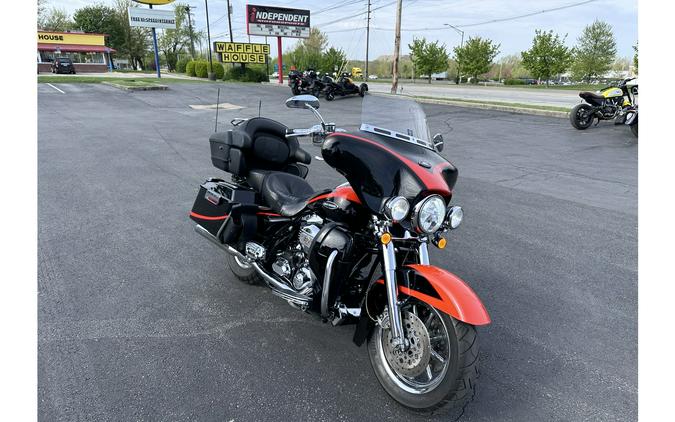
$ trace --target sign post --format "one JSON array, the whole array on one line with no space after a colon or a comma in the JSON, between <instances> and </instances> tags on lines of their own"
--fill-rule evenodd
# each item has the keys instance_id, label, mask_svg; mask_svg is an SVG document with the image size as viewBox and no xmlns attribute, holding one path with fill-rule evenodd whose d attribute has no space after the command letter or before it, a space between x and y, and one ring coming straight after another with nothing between
<instances>
[{"instance_id":1,"label":"sign post","mask_svg":"<svg viewBox=\"0 0 675 422\"><path fill-rule=\"evenodd\" d=\"M153 25L152 29L152 33L154 50L154 56L157 75L157 78L161 78L160 65L158 49L158 46L156 33L156 29ZM149 8L151 9L154 7L150 3Z\"/></svg>"},{"instance_id":2,"label":"sign post","mask_svg":"<svg viewBox=\"0 0 675 422\"><path fill-rule=\"evenodd\" d=\"M282 37L278 35L277 39L278 57L278 82L279 84L283 84L283 70L282 65L283 67L282 52Z\"/></svg>"},{"instance_id":3,"label":"sign post","mask_svg":"<svg viewBox=\"0 0 675 422\"><path fill-rule=\"evenodd\" d=\"M268 36L277 36L278 64L278 80L279 84L283 84L283 67L282 37L304 38L308 38L310 33L310 11L301 9L293 9L269 6L252 5L248 4L246 16L247 30L247 35Z\"/></svg>"},{"instance_id":4,"label":"sign post","mask_svg":"<svg viewBox=\"0 0 675 422\"><path fill-rule=\"evenodd\" d=\"M147 10L130 7L128 9L129 22L131 27L148 27L152 29L152 33L154 52L155 65L157 73L157 77L161 78L159 55L156 32L156 28L176 28L176 21L174 11L152 10L154 5L164 5L172 2L175 0L133 0L138 3L147 4L152 12L147 12Z\"/></svg>"}]
</instances>

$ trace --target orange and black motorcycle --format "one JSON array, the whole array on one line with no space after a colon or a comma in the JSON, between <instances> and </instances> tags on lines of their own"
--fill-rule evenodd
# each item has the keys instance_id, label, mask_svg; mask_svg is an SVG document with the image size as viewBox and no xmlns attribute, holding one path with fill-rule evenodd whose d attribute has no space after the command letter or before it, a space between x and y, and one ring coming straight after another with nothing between
<instances>
[{"instance_id":1,"label":"orange and black motorcycle","mask_svg":"<svg viewBox=\"0 0 675 422\"><path fill-rule=\"evenodd\" d=\"M458 170L439 154L444 142L439 134L431 138L422 108L412 100L372 95L363 98L363 122L358 130L346 132L323 120L318 111L319 102L314 96L302 95L287 99L287 107L310 109L322 122L309 129L290 129L276 121L261 117L233 121L233 129L210 136L212 165L231 174L231 181L213 177L202 184L190 215L199 234L225 251L231 273L244 282L265 284L275 294L302 311L314 312L333 325L355 323L354 342L359 346L365 342L375 375L386 392L402 405L425 413L446 405L460 412L474 396L478 374L478 345L475 327L490 323L490 316L476 294L459 276L431 264L428 247L446 248L446 237L462 223L463 209L451 202ZM323 160L348 180L334 189L316 192L305 179L312 156L298 143L303 136L320 146Z\"/></svg>"}]
</instances>

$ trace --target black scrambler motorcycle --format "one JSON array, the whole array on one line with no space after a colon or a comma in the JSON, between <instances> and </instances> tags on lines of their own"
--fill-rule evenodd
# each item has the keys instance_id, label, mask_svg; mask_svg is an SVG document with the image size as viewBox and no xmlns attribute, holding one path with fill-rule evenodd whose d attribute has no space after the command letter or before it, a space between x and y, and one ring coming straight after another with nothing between
<instances>
[{"instance_id":1,"label":"black scrambler motorcycle","mask_svg":"<svg viewBox=\"0 0 675 422\"><path fill-rule=\"evenodd\" d=\"M590 127L594 121L598 124L600 120L608 120L617 119L617 124L623 124L625 117L627 111L633 107L637 93L637 85L630 83L636 78L629 78L624 80L616 86L611 86L605 87L595 92L580 92L579 95L585 102L576 105L570 112L570 122L573 127L579 130L584 130Z\"/></svg>"},{"instance_id":2,"label":"black scrambler motorcycle","mask_svg":"<svg viewBox=\"0 0 675 422\"><path fill-rule=\"evenodd\" d=\"M302 311L316 313L333 325L355 323L354 342L358 345L365 343L375 375L386 392L402 405L425 413L446 405L461 415L465 405L473 399L478 373L478 346L475 327L490 323L490 317L478 296L461 278L430 263L428 247L445 248L447 234L460 225L464 211L450 202L458 173L456 168L438 153L443 147L442 136L430 137L423 109L412 100L368 95L363 100L363 122L357 131L346 132L323 120L318 111L319 102L314 96L302 95L287 99L287 107L310 109L322 122L308 129L290 129L276 121L261 117L233 121L233 129L210 136L212 164L231 175L231 181L211 177L201 185L190 216L198 233L223 250L232 273L243 282L264 284L275 294ZM347 183L317 193L305 180L312 156L299 145L300 137L310 137L320 148L325 162L346 178Z\"/></svg>"}]
</instances>

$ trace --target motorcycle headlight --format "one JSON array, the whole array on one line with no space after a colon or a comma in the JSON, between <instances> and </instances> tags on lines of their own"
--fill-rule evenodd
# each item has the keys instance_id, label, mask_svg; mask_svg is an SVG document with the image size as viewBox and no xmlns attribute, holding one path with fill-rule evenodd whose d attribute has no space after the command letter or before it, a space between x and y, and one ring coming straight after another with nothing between
<instances>
[{"instance_id":1,"label":"motorcycle headlight","mask_svg":"<svg viewBox=\"0 0 675 422\"><path fill-rule=\"evenodd\" d=\"M402 196L398 196L390 199L385 203L383 211L386 216L395 222L399 222L406 218L408 214L410 207L408 200Z\"/></svg>"},{"instance_id":2,"label":"motorcycle headlight","mask_svg":"<svg viewBox=\"0 0 675 422\"><path fill-rule=\"evenodd\" d=\"M463 219L463 209L459 206L453 206L449 208L447 215L448 227L451 229L456 229L461 223Z\"/></svg>"},{"instance_id":3,"label":"motorcycle headlight","mask_svg":"<svg viewBox=\"0 0 675 422\"><path fill-rule=\"evenodd\" d=\"M445 203L442 197L438 195L430 195L418 203L415 207L413 212L412 221L414 227L417 232L430 234L438 231L444 221L446 208Z\"/></svg>"}]
</instances>

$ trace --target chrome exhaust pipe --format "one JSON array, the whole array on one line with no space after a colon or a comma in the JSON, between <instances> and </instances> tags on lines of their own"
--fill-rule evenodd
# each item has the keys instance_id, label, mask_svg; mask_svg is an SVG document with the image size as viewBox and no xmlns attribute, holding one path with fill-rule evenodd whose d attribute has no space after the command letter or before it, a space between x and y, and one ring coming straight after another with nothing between
<instances>
[{"instance_id":1,"label":"chrome exhaust pipe","mask_svg":"<svg viewBox=\"0 0 675 422\"><path fill-rule=\"evenodd\" d=\"M251 262L251 264L259 275L261 276L271 289L273 293L282 298L302 306L309 306L310 298L304 295L299 294L286 285L280 282L263 270L257 262Z\"/></svg>"},{"instance_id":2,"label":"chrome exhaust pipe","mask_svg":"<svg viewBox=\"0 0 675 422\"><path fill-rule=\"evenodd\" d=\"M301 306L309 306L310 298L304 295L299 294L286 285L277 280L262 269L257 262L252 261L247 257L229 245L220 243L217 238L197 223L194 229L199 234L221 249L228 253L238 257L245 262L249 262L260 276L261 276L273 293L282 298Z\"/></svg>"}]
</instances>

